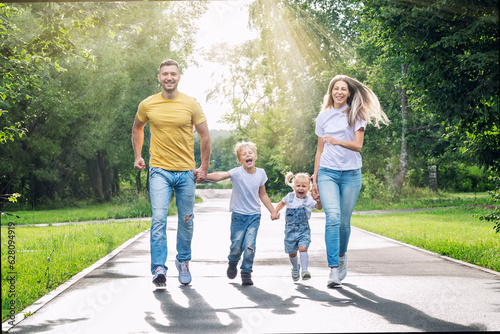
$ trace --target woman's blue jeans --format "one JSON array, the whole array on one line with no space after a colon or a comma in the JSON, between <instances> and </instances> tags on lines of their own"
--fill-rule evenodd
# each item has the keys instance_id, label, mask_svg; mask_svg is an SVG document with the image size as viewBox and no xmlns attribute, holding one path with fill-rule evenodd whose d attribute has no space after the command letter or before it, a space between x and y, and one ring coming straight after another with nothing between
<instances>
[{"instance_id":1,"label":"woman's blue jeans","mask_svg":"<svg viewBox=\"0 0 500 334\"><path fill-rule=\"evenodd\" d=\"M230 252L228 259L230 263L237 264L243 254L242 264L239 270L243 273L252 273L253 262L255 257L256 239L261 218L261 214L245 215L233 212L231 216L231 241Z\"/></svg>"},{"instance_id":2,"label":"woman's blue jeans","mask_svg":"<svg viewBox=\"0 0 500 334\"><path fill-rule=\"evenodd\" d=\"M150 233L151 263L151 272L154 274L155 269L160 266L166 268L165 264L168 252L166 230L168 209L173 189L175 193L176 204L178 212L177 245L176 245L178 253L176 257L179 262L185 262L191 260L191 244L193 233L193 220L194 216L193 212L195 200L195 179L193 171L180 171L182 172L169 171L156 167L150 167L150 182L149 187L153 214Z\"/></svg>"},{"instance_id":3,"label":"woman's blue jeans","mask_svg":"<svg viewBox=\"0 0 500 334\"><path fill-rule=\"evenodd\" d=\"M361 169L342 171L333 170L321 167L318 172L318 186L322 204L326 215L325 236L328 266L336 268L339 264L339 256L346 253L351 230L350 221L362 184Z\"/></svg>"}]
</instances>

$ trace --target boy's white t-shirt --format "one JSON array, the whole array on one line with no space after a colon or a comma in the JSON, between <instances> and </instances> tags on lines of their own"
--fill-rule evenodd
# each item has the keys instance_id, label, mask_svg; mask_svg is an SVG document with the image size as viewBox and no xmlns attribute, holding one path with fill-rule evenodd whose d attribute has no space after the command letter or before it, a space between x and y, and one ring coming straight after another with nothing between
<instances>
[{"instance_id":1,"label":"boy's white t-shirt","mask_svg":"<svg viewBox=\"0 0 500 334\"><path fill-rule=\"evenodd\" d=\"M287 208L293 209L298 208L302 206L306 209L306 211L308 219L310 218L312 209L315 208L317 202L310 196L308 195L303 199L297 198L297 197L294 192L290 192L281 200L286 204Z\"/></svg>"},{"instance_id":2,"label":"boy's white t-shirt","mask_svg":"<svg viewBox=\"0 0 500 334\"><path fill-rule=\"evenodd\" d=\"M347 104L344 108L338 109L331 108L320 113L316 120L316 126L315 133L318 137L322 137L328 135L340 140L349 141L353 141L355 132L362 128L366 128L367 121L360 119L356 119L354 128L349 125L347 119L347 114L343 113L348 107ZM362 168L362 159L361 154L338 145L333 145L325 143L323 152L320 159L320 167L323 167L334 170L352 170Z\"/></svg>"},{"instance_id":3,"label":"boy's white t-shirt","mask_svg":"<svg viewBox=\"0 0 500 334\"><path fill-rule=\"evenodd\" d=\"M259 188L266 183L268 179L264 169L260 168L256 168L256 174L249 174L242 166L231 169L229 172L231 176L232 186L232 190L230 202L230 211L246 215L261 214L261 205L259 193Z\"/></svg>"}]
</instances>

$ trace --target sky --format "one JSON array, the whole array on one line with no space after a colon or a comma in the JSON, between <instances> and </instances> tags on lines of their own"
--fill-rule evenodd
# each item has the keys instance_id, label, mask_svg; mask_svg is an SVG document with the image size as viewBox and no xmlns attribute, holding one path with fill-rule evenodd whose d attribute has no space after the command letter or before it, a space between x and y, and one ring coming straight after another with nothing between
<instances>
[{"instance_id":1,"label":"sky","mask_svg":"<svg viewBox=\"0 0 500 334\"><path fill-rule=\"evenodd\" d=\"M210 1L208 4L208 11L200 18L199 25L200 29L196 37L195 51L194 56L199 63L199 66L192 65L183 71L179 85L179 91L198 99L207 118L210 129L231 130L230 126L220 122L221 117L228 111L228 107L214 102L206 102L206 91L211 87L211 82L210 77L212 73L225 70L223 66L203 59L201 52L205 49L207 50L215 44L223 42L233 45L241 44L243 42L257 37L256 31L251 31L248 27L248 6L251 0Z\"/></svg>"}]
</instances>

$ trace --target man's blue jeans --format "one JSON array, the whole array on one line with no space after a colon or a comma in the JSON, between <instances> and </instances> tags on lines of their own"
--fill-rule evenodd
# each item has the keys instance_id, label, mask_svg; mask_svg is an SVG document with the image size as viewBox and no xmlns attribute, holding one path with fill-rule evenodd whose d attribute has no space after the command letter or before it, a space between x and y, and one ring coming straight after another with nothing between
<instances>
[{"instance_id":1,"label":"man's blue jeans","mask_svg":"<svg viewBox=\"0 0 500 334\"><path fill-rule=\"evenodd\" d=\"M230 263L237 264L243 253L243 260L240 269L242 273L251 273L255 254L256 240L258 229L260 225L261 215L259 214L249 215L245 215L233 212L231 216L231 240L230 253L228 257Z\"/></svg>"},{"instance_id":2,"label":"man's blue jeans","mask_svg":"<svg viewBox=\"0 0 500 334\"><path fill-rule=\"evenodd\" d=\"M321 167L318 172L318 186L322 204L326 215L325 238L327 253L328 267L338 267L339 263L339 255L343 255L346 253L351 230L350 221L362 184L361 169L342 171L333 170Z\"/></svg>"},{"instance_id":3,"label":"man's blue jeans","mask_svg":"<svg viewBox=\"0 0 500 334\"><path fill-rule=\"evenodd\" d=\"M175 192L176 204L178 212L177 244L177 261L184 262L191 260L191 242L193 234L193 211L195 200L195 179L193 171L172 172L156 167L150 167L150 181L149 185L152 209L153 214L150 233L151 261L151 272L154 274L155 269L160 266L166 268L165 264L168 252L167 244L166 229L168 210L169 204L173 190Z\"/></svg>"}]
</instances>

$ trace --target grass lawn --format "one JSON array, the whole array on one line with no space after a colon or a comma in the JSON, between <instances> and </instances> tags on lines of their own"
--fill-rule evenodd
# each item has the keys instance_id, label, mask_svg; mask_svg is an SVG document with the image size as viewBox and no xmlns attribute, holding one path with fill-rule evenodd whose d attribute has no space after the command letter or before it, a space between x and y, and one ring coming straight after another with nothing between
<instances>
[{"instance_id":1,"label":"grass lawn","mask_svg":"<svg viewBox=\"0 0 500 334\"><path fill-rule=\"evenodd\" d=\"M129 239L150 227L150 222L115 222L103 224L87 224L47 227L29 227L1 228L1 259L2 281L2 322L10 316L9 303L15 300L15 310L16 314L70 278L106 255ZM14 272L15 280L11 282L6 279ZM9 249L14 251L9 254Z\"/></svg>"},{"instance_id":2,"label":"grass lawn","mask_svg":"<svg viewBox=\"0 0 500 334\"><path fill-rule=\"evenodd\" d=\"M478 207L460 206L462 207L437 209L407 213L375 215L353 215L352 220L352 225L402 242L443 255L497 271L500 271L500 234L495 233L492 223L480 220L475 214L481 215L485 213L485 209Z\"/></svg>"},{"instance_id":3,"label":"grass lawn","mask_svg":"<svg viewBox=\"0 0 500 334\"><path fill-rule=\"evenodd\" d=\"M16 225L37 224L51 224L61 222L76 222L96 220L148 217L152 217L151 206L144 196L138 196L136 201L129 200L121 202L118 199L113 202L96 205L90 205L60 209L42 210L27 210L7 211L8 213L17 215L19 218L12 216L2 218L1 226L6 226L9 221L14 221ZM169 206L169 215L176 214L177 210L174 197ZM196 203L200 202L201 198L196 195Z\"/></svg>"}]
</instances>

